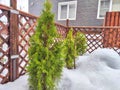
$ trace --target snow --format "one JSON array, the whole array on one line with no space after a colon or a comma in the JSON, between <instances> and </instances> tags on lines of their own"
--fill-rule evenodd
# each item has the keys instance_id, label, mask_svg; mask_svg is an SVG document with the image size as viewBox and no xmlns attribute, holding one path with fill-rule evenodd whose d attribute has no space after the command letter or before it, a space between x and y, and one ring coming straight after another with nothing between
<instances>
[{"instance_id":1,"label":"snow","mask_svg":"<svg viewBox=\"0 0 120 90\"><path fill-rule=\"evenodd\" d=\"M62 76L60 82L58 84L58 90L120 90L120 57L114 50L110 49L97 49L92 53L88 55L80 56L77 58L76 63L76 69L70 70L69 70L65 68L63 70ZM0 85L0 90L28 90L28 81L27 83L28 76L26 75L24 75L14 82L10 82L4 85Z\"/></svg>"},{"instance_id":2,"label":"snow","mask_svg":"<svg viewBox=\"0 0 120 90\"><path fill-rule=\"evenodd\" d=\"M28 75L23 75L25 76L22 76L14 82L10 82L6 84L2 85L0 85L0 90L29 90L28 85L28 81L27 83L28 79L27 81L28 77Z\"/></svg>"},{"instance_id":3,"label":"snow","mask_svg":"<svg viewBox=\"0 0 120 90\"><path fill-rule=\"evenodd\" d=\"M87 56L78 57L77 64L77 69L73 70L69 70L65 69L63 71L63 75L60 83L59 86L60 89L58 90L120 90L120 57L115 51L108 49L99 49L95 51L94 52Z\"/></svg>"}]
</instances>

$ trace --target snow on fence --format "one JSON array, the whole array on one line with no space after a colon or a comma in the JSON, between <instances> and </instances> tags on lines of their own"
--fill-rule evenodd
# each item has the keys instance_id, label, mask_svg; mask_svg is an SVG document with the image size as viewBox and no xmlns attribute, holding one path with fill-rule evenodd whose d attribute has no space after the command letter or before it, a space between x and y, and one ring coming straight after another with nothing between
<instances>
[{"instance_id":1,"label":"snow on fence","mask_svg":"<svg viewBox=\"0 0 120 90\"><path fill-rule=\"evenodd\" d=\"M12 8L1 5L0 6L0 83L2 83L2 84L9 81L13 81L22 75L26 73L26 67L28 64L28 53L27 55L29 44L29 38L34 34L36 26L36 22L38 17L31 15L21 11L15 10L12 9ZM120 38L120 27L111 27L93 26L95 27L81 26L66 26L56 23L55 24L57 29L59 34L60 34L65 38L67 33L70 28L73 28L74 32L75 33L79 31L85 34L88 41L88 45L87 52L90 53L94 51L95 49L100 48L107 47L112 48L117 52L120 54L120 50L118 46L120 46L120 45L113 47L115 46L106 46L106 41L108 42L109 39L107 40L108 37L104 39L105 36L104 31L114 29L117 31L117 38ZM116 43L120 42L120 41L116 40L114 41L117 41L112 43ZM109 33L106 34L109 36ZM111 33L110 36L112 35ZM110 40L112 40L111 38Z\"/></svg>"}]
</instances>

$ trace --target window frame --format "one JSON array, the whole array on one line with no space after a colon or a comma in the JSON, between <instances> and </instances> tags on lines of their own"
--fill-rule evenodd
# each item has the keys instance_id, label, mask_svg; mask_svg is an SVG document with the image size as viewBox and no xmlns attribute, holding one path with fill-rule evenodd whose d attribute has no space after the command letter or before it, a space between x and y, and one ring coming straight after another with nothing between
<instances>
[{"instance_id":1,"label":"window frame","mask_svg":"<svg viewBox=\"0 0 120 90\"><path fill-rule=\"evenodd\" d=\"M72 20L76 20L77 8L77 1L69 1L65 2L59 2L58 5L58 20L66 20L67 19ZM61 6L63 5L67 5L67 18L63 19L61 19ZM69 14L70 14L69 10L69 6L72 4L76 5L75 6L75 17L73 18L69 18Z\"/></svg>"},{"instance_id":2,"label":"window frame","mask_svg":"<svg viewBox=\"0 0 120 90\"><path fill-rule=\"evenodd\" d=\"M97 15L97 19L104 19L104 17L100 17L100 15L101 3L102 0L98 0L98 8ZM110 0L109 11L112 11L112 4L113 0Z\"/></svg>"}]
</instances>

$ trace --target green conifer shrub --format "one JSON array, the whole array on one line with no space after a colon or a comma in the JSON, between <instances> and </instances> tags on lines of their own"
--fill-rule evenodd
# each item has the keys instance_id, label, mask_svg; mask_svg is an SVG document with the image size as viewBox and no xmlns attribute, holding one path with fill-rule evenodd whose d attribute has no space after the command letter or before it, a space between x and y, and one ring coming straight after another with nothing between
<instances>
[{"instance_id":1,"label":"green conifer shrub","mask_svg":"<svg viewBox=\"0 0 120 90\"><path fill-rule=\"evenodd\" d=\"M72 69L73 67L76 68L75 64L75 60L78 55L83 55L86 51L87 46L87 42L86 38L84 34L80 32L77 32L76 35L73 36L73 30L72 27L69 31L65 40L66 52L66 56L65 60L66 66L68 69Z\"/></svg>"},{"instance_id":2,"label":"green conifer shrub","mask_svg":"<svg viewBox=\"0 0 120 90\"><path fill-rule=\"evenodd\" d=\"M29 84L32 90L53 90L55 89L56 81L60 79L61 74L63 66L64 66L63 53L63 42L55 40L61 37L59 35L57 32L54 22L54 14L51 13L51 4L49 0L46 0L43 11L39 19L38 20L37 29L36 27L35 33L30 39L30 45L28 53L29 59L29 64L27 70L28 68L29 80Z\"/></svg>"},{"instance_id":3,"label":"green conifer shrub","mask_svg":"<svg viewBox=\"0 0 120 90\"><path fill-rule=\"evenodd\" d=\"M87 40L85 36L86 35L80 32L77 32L75 36L75 45L76 49L75 47L76 51L76 55L79 56L77 55L82 55L86 52L87 44Z\"/></svg>"},{"instance_id":4,"label":"green conifer shrub","mask_svg":"<svg viewBox=\"0 0 120 90\"><path fill-rule=\"evenodd\" d=\"M66 51L66 55L65 60L66 66L68 69L72 69L74 66L75 50L75 44L73 43L75 43L73 35L73 29L71 28L68 32L67 36L65 40Z\"/></svg>"}]
</instances>

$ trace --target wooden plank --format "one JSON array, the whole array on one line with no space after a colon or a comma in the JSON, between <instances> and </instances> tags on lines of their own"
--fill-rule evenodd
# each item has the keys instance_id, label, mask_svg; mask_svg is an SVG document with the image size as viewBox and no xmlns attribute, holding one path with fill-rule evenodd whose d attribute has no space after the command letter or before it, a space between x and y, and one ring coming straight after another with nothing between
<instances>
[{"instance_id":1,"label":"wooden plank","mask_svg":"<svg viewBox=\"0 0 120 90\"><path fill-rule=\"evenodd\" d=\"M18 15L11 13L10 16L10 23L11 21L10 26L10 53L11 57L13 55L18 55ZM13 81L18 78L17 74L18 76L18 59L13 59L15 60L11 59L10 62L10 80Z\"/></svg>"},{"instance_id":2,"label":"wooden plank","mask_svg":"<svg viewBox=\"0 0 120 90\"><path fill-rule=\"evenodd\" d=\"M118 26L120 26L120 12L118 12Z\"/></svg>"},{"instance_id":3,"label":"wooden plank","mask_svg":"<svg viewBox=\"0 0 120 90\"><path fill-rule=\"evenodd\" d=\"M116 28L110 28L109 30L103 31L104 37L103 42L104 40L104 46L107 47L112 47L110 48L116 47L120 47L118 38L120 34L120 32L117 31L120 29L120 28L116 29L118 28L114 29ZM115 26L120 27L120 12L107 12L105 19L105 26Z\"/></svg>"},{"instance_id":4,"label":"wooden plank","mask_svg":"<svg viewBox=\"0 0 120 90\"><path fill-rule=\"evenodd\" d=\"M113 12L108 13L110 14L110 16L109 20L110 18L109 22L107 21L109 24L109 26L114 26L114 12L112 13Z\"/></svg>"},{"instance_id":5,"label":"wooden plank","mask_svg":"<svg viewBox=\"0 0 120 90\"><path fill-rule=\"evenodd\" d=\"M105 21L105 26L110 26L109 22L112 21L110 19L111 15L111 13L110 15L108 11L106 14ZM106 21L107 21L107 22L106 23Z\"/></svg>"},{"instance_id":6,"label":"wooden plank","mask_svg":"<svg viewBox=\"0 0 120 90\"><path fill-rule=\"evenodd\" d=\"M115 25L113 26L119 26L119 12L116 12L115 19Z\"/></svg>"}]
</instances>

